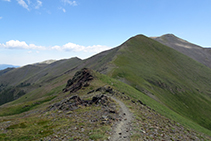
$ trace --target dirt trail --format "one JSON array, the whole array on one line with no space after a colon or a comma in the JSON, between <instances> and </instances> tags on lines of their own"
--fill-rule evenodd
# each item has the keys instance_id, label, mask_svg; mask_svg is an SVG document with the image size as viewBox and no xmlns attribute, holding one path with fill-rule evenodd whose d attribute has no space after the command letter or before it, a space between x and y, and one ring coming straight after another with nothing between
<instances>
[{"instance_id":1,"label":"dirt trail","mask_svg":"<svg viewBox=\"0 0 211 141\"><path fill-rule=\"evenodd\" d=\"M119 104L121 109L120 110L120 115L122 118L121 120L117 122L117 123L114 127L112 136L111 137L110 141L129 141L130 139L129 140L131 128L130 124L131 125L132 118L133 118L132 114L129 110L124 103L114 97L110 97L114 100Z\"/></svg>"}]
</instances>

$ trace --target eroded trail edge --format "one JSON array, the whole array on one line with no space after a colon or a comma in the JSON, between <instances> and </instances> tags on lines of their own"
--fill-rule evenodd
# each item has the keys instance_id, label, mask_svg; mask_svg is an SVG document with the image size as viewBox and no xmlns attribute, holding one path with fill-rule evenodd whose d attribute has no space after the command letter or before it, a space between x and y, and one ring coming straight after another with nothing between
<instances>
[{"instance_id":1,"label":"eroded trail edge","mask_svg":"<svg viewBox=\"0 0 211 141\"><path fill-rule=\"evenodd\" d=\"M133 120L133 115L126 106L123 102L112 96L111 98L116 101L119 105L121 109L120 110L120 116L122 117L120 121L118 121L114 127L112 137L111 135L110 141L126 141L130 140L130 131L132 130L131 126L132 118Z\"/></svg>"}]
</instances>

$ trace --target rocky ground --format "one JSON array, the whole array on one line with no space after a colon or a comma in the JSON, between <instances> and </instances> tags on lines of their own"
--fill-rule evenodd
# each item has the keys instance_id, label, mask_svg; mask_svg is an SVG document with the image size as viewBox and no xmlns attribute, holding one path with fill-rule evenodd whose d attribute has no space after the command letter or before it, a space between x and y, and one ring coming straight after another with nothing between
<instances>
[{"instance_id":1,"label":"rocky ground","mask_svg":"<svg viewBox=\"0 0 211 141\"><path fill-rule=\"evenodd\" d=\"M144 106L140 106L136 109L140 111L139 115L132 125L134 129L134 135L133 135L135 140L165 140L180 141L187 140L185 141L192 140L198 141L205 140L211 140L211 138L207 137L204 135L196 132L192 130L188 129L184 127L180 124L176 122L166 118L157 113L151 109Z\"/></svg>"},{"instance_id":2,"label":"rocky ground","mask_svg":"<svg viewBox=\"0 0 211 141\"><path fill-rule=\"evenodd\" d=\"M119 112L119 107L113 99L107 96L102 94L103 95L99 95L93 96L91 100L81 100L81 98L74 96L71 97L58 103L56 103L46 109L52 114L48 114L42 115L50 118L54 117L55 119L62 118L67 118L68 122L73 122L72 124L67 126L68 127L63 127L54 131L54 134L48 136L42 139L45 140L99 140L100 139L105 140L110 139L112 134L112 127L113 127L115 122L116 122L123 119L122 118ZM57 110L57 114L53 113ZM72 104L70 100L70 98L72 100ZM75 97L75 99L72 98ZM97 131L100 130L102 131Z\"/></svg>"},{"instance_id":3,"label":"rocky ground","mask_svg":"<svg viewBox=\"0 0 211 141\"><path fill-rule=\"evenodd\" d=\"M44 113L48 112L52 113L46 115L50 117L54 116L54 117L58 118L58 116L51 112L54 111L58 111L60 117L70 117L74 118L75 116L76 123L82 124L82 119L85 126L78 127L78 124L76 124L70 128L71 127L60 129L60 131L56 131L57 135L53 134L42 139L45 140L71 140L69 139L76 140L99 140L122 141L126 141L130 140L130 136L132 135L132 123L133 115L126 106L125 104L113 96L116 92L109 86L103 86L105 87L100 87L87 93L89 98L91 95L92 99L90 100L82 100L80 97L76 96L67 97L67 98L48 107ZM90 131L102 129L100 128L104 128L105 133L100 133L98 137L89 136L93 133ZM79 110L83 107L86 112L79 112L80 114L76 111ZM91 107L95 109L97 106L97 110L85 110L86 108ZM66 135L62 137L59 134L61 133ZM100 137L102 134L104 134L104 137Z\"/></svg>"},{"instance_id":4,"label":"rocky ground","mask_svg":"<svg viewBox=\"0 0 211 141\"><path fill-rule=\"evenodd\" d=\"M108 86L104 86L106 87L101 87L95 90L88 92L88 95L98 94L105 94L106 97L116 103L116 106L119 105L119 108L115 109L117 114L110 119L114 119L109 124L109 129L108 127L106 138L102 139L95 139L98 140L123 141L135 140L140 141L144 140L148 141L155 140L159 141L162 140L166 141L168 140L177 141L181 141L185 140L190 141L194 140L196 141L207 140L211 140L211 137L205 135L194 131L185 127L180 124L165 117L161 115L154 110L149 107L140 100L131 99L123 93L119 92L116 90ZM101 113L102 117L109 116L106 112L101 109L101 110L96 113ZM99 116L98 119L104 119L100 116ZM112 110L110 110L110 113L114 113ZM127 103L127 107L125 104L123 103Z\"/></svg>"},{"instance_id":5,"label":"rocky ground","mask_svg":"<svg viewBox=\"0 0 211 141\"><path fill-rule=\"evenodd\" d=\"M129 110L124 103L114 97L111 98L114 99L120 106L120 116L122 113L122 119L120 121L116 122L116 126L114 126L112 135L110 139L112 141L126 141L130 140L130 136L132 135L132 128L131 123L133 119L133 115L132 114Z\"/></svg>"},{"instance_id":6,"label":"rocky ground","mask_svg":"<svg viewBox=\"0 0 211 141\"><path fill-rule=\"evenodd\" d=\"M149 107L140 100L130 99L129 99L120 93L115 93L115 97L118 97L122 101L127 104L127 105L131 110L134 115L134 117L130 126L132 129L130 140L139 141L170 141L168 140L175 141L202 141L206 141L211 140L211 137L187 128L183 126L179 123L169 119L161 115L154 110Z\"/></svg>"}]
</instances>

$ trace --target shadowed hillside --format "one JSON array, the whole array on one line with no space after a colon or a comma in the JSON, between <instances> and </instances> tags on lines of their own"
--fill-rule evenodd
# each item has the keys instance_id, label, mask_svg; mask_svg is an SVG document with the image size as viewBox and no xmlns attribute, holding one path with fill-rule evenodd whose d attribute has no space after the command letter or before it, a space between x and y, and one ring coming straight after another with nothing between
<instances>
[{"instance_id":1,"label":"shadowed hillside","mask_svg":"<svg viewBox=\"0 0 211 141\"><path fill-rule=\"evenodd\" d=\"M44 63L40 63L31 65L24 66L16 69L14 69L8 72L3 75L0 75L0 85L1 85L0 89L0 93L1 99L0 104L2 104L16 99L23 95L51 82L55 79L61 76L69 71L79 64L82 61L78 58L72 58L70 59L62 60L58 61L48 64Z\"/></svg>"},{"instance_id":2,"label":"shadowed hillside","mask_svg":"<svg viewBox=\"0 0 211 141\"><path fill-rule=\"evenodd\" d=\"M15 69L4 75L0 77L0 83L8 84L10 86L15 86L19 84L20 83L38 83L42 81L48 81L48 79L52 79L57 76L62 75L60 74L64 73L76 65L81 61L79 58L70 58L72 59L61 60L54 62L50 64L42 63L34 64L25 66Z\"/></svg>"},{"instance_id":3,"label":"shadowed hillside","mask_svg":"<svg viewBox=\"0 0 211 141\"><path fill-rule=\"evenodd\" d=\"M0 70L0 76L3 75L8 72L16 68L7 68L3 70Z\"/></svg>"}]
</instances>

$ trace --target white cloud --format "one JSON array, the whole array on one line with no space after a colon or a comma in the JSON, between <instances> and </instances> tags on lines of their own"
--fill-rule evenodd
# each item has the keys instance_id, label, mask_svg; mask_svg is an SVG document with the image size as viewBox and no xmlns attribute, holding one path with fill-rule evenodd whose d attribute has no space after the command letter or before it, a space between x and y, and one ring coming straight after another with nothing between
<instances>
[{"instance_id":1,"label":"white cloud","mask_svg":"<svg viewBox=\"0 0 211 141\"><path fill-rule=\"evenodd\" d=\"M0 21L2 18L4 17L0 17Z\"/></svg>"},{"instance_id":2,"label":"white cloud","mask_svg":"<svg viewBox=\"0 0 211 141\"><path fill-rule=\"evenodd\" d=\"M68 43L64 45L63 44L62 49L66 51L72 50L78 52L78 51L82 51L86 48L83 46L82 46L72 43Z\"/></svg>"},{"instance_id":3,"label":"white cloud","mask_svg":"<svg viewBox=\"0 0 211 141\"><path fill-rule=\"evenodd\" d=\"M56 50L60 50L61 51L62 50L61 47L56 45L57 46L53 46L52 49Z\"/></svg>"},{"instance_id":4,"label":"white cloud","mask_svg":"<svg viewBox=\"0 0 211 141\"><path fill-rule=\"evenodd\" d=\"M87 46L87 47L79 45L72 43L68 43L62 46L54 46L51 48L56 50L63 51L67 51L82 52L87 52L94 53L98 53L102 51L110 49L111 48L106 46L100 45Z\"/></svg>"},{"instance_id":5,"label":"white cloud","mask_svg":"<svg viewBox=\"0 0 211 141\"><path fill-rule=\"evenodd\" d=\"M70 42L61 46L56 45L52 47L38 46L34 44L28 44L24 41L15 40L11 40L5 43L0 43L0 48L9 49L25 49L29 50L28 53L32 53L31 49L32 50L37 50L36 53L39 53L39 50L54 50L70 52L79 52L94 53L98 53L105 50L112 49L109 47L101 45L85 46L80 45L76 44Z\"/></svg>"},{"instance_id":6,"label":"white cloud","mask_svg":"<svg viewBox=\"0 0 211 141\"><path fill-rule=\"evenodd\" d=\"M33 44L27 44L26 42L22 41L15 40L11 40L7 42L5 43L7 44L0 44L1 49L2 48L13 49L35 49L44 50L47 48L43 46L37 46Z\"/></svg>"},{"instance_id":7,"label":"white cloud","mask_svg":"<svg viewBox=\"0 0 211 141\"><path fill-rule=\"evenodd\" d=\"M29 10L28 6L24 0L17 0L18 4L20 5L29 11Z\"/></svg>"},{"instance_id":8,"label":"white cloud","mask_svg":"<svg viewBox=\"0 0 211 141\"><path fill-rule=\"evenodd\" d=\"M11 2L11 0L2 0L4 1Z\"/></svg>"},{"instance_id":9,"label":"white cloud","mask_svg":"<svg viewBox=\"0 0 211 141\"><path fill-rule=\"evenodd\" d=\"M36 4L35 9L39 9L42 5L42 2L39 0L37 0L37 6Z\"/></svg>"},{"instance_id":10,"label":"white cloud","mask_svg":"<svg viewBox=\"0 0 211 141\"><path fill-rule=\"evenodd\" d=\"M65 3L63 4L68 4L72 6L77 6L77 5L76 1L65 0L61 0Z\"/></svg>"}]
</instances>

